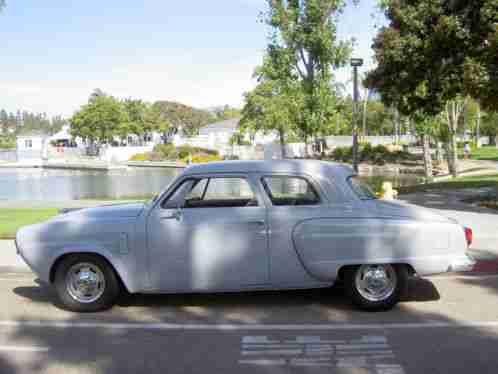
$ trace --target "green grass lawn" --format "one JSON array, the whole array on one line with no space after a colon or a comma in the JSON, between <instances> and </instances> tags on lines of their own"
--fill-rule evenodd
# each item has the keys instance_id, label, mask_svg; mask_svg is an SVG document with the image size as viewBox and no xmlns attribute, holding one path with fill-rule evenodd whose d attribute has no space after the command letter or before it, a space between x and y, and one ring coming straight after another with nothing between
<instances>
[{"instance_id":1,"label":"green grass lawn","mask_svg":"<svg viewBox=\"0 0 498 374\"><path fill-rule=\"evenodd\" d=\"M470 176L453 179L446 180L439 182L430 183L412 186L408 186L399 188L401 193L409 193L428 190L433 189L456 189L471 188L494 187L498 189L498 174L491 174L487 175Z\"/></svg>"},{"instance_id":2,"label":"green grass lawn","mask_svg":"<svg viewBox=\"0 0 498 374\"><path fill-rule=\"evenodd\" d=\"M44 221L58 214L58 209L53 208L43 209L18 209L0 208L0 239L14 239L17 229L23 226Z\"/></svg>"},{"instance_id":3,"label":"green grass lawn","mask_svg":"<svg viewBox=\"0 0 498 374\"><path fill-rule=\"evenodd\" d=\"M145 195L132 195L121 197L104 197L98 198L100 197L84 198L83 198L79 200L88 201L94 201L125 202L142 202L147 201L152 199L155 195L151 194L147 194Z\"/></svg>"},{"instance_id":4,"label":"green grass lawn","mask_svg":"<svg viewBox=\"0 0 498 374\"><path fill-rule=\"evenodd\" d=\"M484 147L472 149L471 153L470 158L476 160L483 160L498 161L498 148L495 146L482 146ZM463 150L459 150L459 157L463 159Z\"/></svg>"}]
</instances>

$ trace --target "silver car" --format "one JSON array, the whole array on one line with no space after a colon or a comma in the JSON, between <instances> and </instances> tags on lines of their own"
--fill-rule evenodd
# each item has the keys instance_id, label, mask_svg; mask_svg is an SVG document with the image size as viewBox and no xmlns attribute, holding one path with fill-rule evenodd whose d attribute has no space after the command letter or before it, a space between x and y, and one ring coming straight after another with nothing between
<instances>
[{"instance_id":1,"label":"silver car","mask_svg":"<svg viewBox=\"0 0 498 374\"><path fill-rule=\"evenodd\" d=\"M60 303L70 311L93 312L112 307L122 290L132 293L175 293L274 290L329 287L339 280L343 281L348 294L356 305L366 310L384 310L393 307L405 290L408 277L416 273L421 276L443 272L469 270L474 262L466 253L472 234L470 230L429 210L399 203L378 200L346 166L327 162L286 160L282 161L221 162L190 166L157 197L146 204L124 204L85 209L58 215L45 223L24 227L18 231L16 242L19 254L41 280L54 286Z\"/></svg>"}]
</instances>

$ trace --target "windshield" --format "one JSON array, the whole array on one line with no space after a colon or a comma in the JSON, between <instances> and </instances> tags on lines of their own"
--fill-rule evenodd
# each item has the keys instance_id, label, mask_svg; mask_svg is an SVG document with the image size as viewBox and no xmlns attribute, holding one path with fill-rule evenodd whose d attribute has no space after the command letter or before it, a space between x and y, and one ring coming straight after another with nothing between
<instances>
[{"instance_id":1,"label":"windshield","mask_svg":"<svg viewBox=\"0 0 498 374\"><path fill-rule=\"evenodd\" d=\"M352 189L361 200L368 200L377 199L376 195L375 194L367 184L363 181L362 181L360 177L356 175L349 176L347 180Z\"/></svg>"}]
</instances>

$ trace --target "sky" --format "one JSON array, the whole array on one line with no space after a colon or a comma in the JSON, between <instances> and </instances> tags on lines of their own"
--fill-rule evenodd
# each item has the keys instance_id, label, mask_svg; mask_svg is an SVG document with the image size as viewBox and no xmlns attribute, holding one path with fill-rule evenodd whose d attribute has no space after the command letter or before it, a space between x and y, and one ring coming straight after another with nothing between
<instances>
[{"instance_id":1,"label":"sky","mask_svg":"<svg viewBox=\"0 0 498 374\"><path fill-rule=\"evenodd\" d=\"M266 0L97 0L52 0L48 1L30 0L7 0L7 6L0 15L0 107L12 111L22 109L56 115L69 116L86 102L91 92L96 88L119 98L138 98L148 101L171 100L202 108L207 108L226 104L239 107L243 104L243 93L255 86L252 76L255 67L261 63L266 43L267 29L259 20L259 13L266 8ZM365 70L372 66L372 40L382 19L380 15L372 16L375 12L375 0L361 0L358 6L350 5L340 17L339 34L340 39L357 39L354 55L366 59ZM346 82L350 79L350 68L337 71L337 79Z\"/></svg>"}]
</instances>

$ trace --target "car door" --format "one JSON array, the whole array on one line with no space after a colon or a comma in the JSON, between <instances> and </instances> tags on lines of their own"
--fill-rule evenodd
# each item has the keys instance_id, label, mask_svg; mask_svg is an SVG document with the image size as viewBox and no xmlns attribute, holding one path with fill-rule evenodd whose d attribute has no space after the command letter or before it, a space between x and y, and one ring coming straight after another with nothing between
<instances>
[{"instance_id":1,"label":"car door","mask_svg":"<svg viewBox=\"0 0 498 374\"><path fill-rule=\"evenodd\" d=\"M268 283L269 262L267 236L266 209L263 201L255 191L253 182L247 175L209 175L205 176L184 177L172 194L154 208L148 218L147 233L149 256L150 280L153 288L163 291L202 291L231 290L262 287Z\"/></svg>"},{"instance_id":2,"label":"car door","mask_svg":"<svg viewBox=\"0 0 498 374\"><path fill-rule=\"evenodd\" d=\"M317 183L307 176L299 175L266 174L258 177L262 189L267 200L268 210L269 241L270 257L270 281L276 287L284 288L305 287L320 284L319 280L311 277L305 269L301 260L295 248L292 235L294 229L298 223L309 219L323 216L328 214L328 201Z\"/></svg>"}]
</instances>

